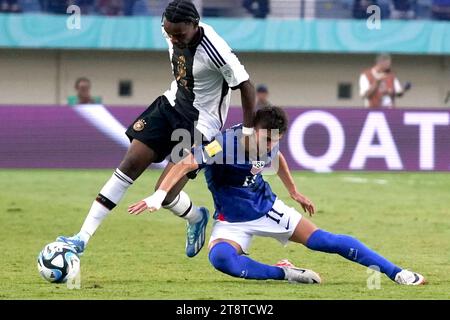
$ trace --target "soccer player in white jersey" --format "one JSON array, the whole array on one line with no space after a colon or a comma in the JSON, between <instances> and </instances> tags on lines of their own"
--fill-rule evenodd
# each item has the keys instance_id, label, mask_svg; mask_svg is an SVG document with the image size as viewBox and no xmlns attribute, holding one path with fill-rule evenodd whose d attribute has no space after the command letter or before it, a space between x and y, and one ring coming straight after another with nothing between
<instances>
[{"instance_id":1,"label":"soccer player in white jersey","mask_svg":"<svg viewBox=\"0 0 450 320\"><path fill-rule=\"evenodd\" d=\"M192 170L204 168L208 187L212 194L216 211L214 216L216 220L211 234L209 260L216 269L231 276L249 279L268 280L286 280L296 283L321 283L321 277L312 270L297 268L287 260L281 261L276 265L267 265L256 261L247 256L252 238L256 236L271 237L285 244L289 241L302 244L312 250L335 254L365 266L375 268L397 283L405 285L419 285L425 283L425 279L422 275L399 267L366 246L356 238L346 235L334 234L320 229L294 209L283 203L273 192L261 174L264 166L278 159L279 163L277 173L292 198L311 214L315 214L315 205L298 191L283 155L278 150L278 143L287 129L287 116L281 108L273 107L265 107L257 111L255 118L255 144L241 143L242 126L236 126L219 135L216 139L207 145L194 147L184 160L177 163L166 176L157 191L151 196L129 207L129 213L138 214L147 209L154 211L160 208L165 196L181 177Z\"/></svg>"},{"instance_id":2,"label":"soccer player in white jersey","mask_svg":"<svg viewBox=\"0 0 450 320\"><path fill-rule=\"evenodd\" d=\"M119 202L127 190L150 164L162 161L171 154L171 160L158 181L156 188L176 161L172 150L180 141L171 137L176 129L182 129L189 134L188 146L201 145L205 140L210 141L222 128L227 116L230 102L231 90L240 89L243 111L244 132L248 135L252 135L255 104L255 91L248 74L230 47L210 26L200 22L200 17L194 5L190 1L176 0L168 4L162 18L162 30L169 46L169 56L175 80L173 81L169 90L155 100L135 121L126 132L131 144L122 161L109 180L103 187L95 200L79 233L71 237L60 236L56 239L70 244L80 253L84 251L88 242L102 222ZM208 220L208 212L206 208L199 208L194 205L187 194L182 189L189 179L185 176L167 195L163 202L163 206L187 221L186 255L192 258L201 250L205 240L205 231Z\"/></svg>"}]
</instances>

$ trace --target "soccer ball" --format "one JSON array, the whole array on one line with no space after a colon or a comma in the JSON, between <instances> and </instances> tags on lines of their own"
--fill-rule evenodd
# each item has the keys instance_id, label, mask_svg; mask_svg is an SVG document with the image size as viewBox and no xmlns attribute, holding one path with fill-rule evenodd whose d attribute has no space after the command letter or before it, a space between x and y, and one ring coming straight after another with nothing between
<instances>
[{"instance_id":1,"label":"soccer ball","mask_svg":"<svg viewBox=\"0 0 450 320\"><path fill-rule=\"evenodd\" d=\"M37 264L40 275L46 280L53 283L64 283L76 277L80 270L80 260L74 248L63 242L52 242L54 243L47 244L42 251L38 254Z\"/></svg>"}]
</instances>

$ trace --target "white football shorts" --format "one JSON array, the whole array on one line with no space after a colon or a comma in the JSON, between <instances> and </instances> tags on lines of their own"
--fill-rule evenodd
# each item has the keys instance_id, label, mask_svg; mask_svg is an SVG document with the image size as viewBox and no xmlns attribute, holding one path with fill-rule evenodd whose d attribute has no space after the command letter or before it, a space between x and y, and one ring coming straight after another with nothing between
<instances>
[{"instance_id":1,"label":"white football shorts","mask_svg":"<svg viewBox=\"0 0 450 320\"><path fill-rule=\"evenodd\" d=\"M260 218L255 220L243 222L230 222L214 220L213 228L209 242L210 243L218 239L225 239L234 241L240 245L244 253L248 253L253 236L271 237L279 241L281 244L286 245L294 232L296 227L303 216L294 208L287 206L283 201L276 199L272 208L267 214Z\"/></svg>"}]
</instances>

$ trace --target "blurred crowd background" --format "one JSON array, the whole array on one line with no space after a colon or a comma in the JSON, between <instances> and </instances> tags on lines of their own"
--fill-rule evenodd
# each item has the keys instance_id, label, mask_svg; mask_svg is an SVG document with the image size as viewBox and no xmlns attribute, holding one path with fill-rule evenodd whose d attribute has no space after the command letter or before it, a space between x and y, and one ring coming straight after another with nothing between
<instances>
[{"instance_id":1,"label":"blurred crowd background","mask_svg":"<svg viewBox=\"0 0 450 320\"><path fill-rule=\"evenodd\" d=\"M192 0L202 15L202 21L212 26L229 43L249 72L258 90L258 106L272 104L289 107L450 108L450 0ZM73 105L82 101L99 102L115 106L144 106L166 90L172 79L165 38L161 35L160 23L161 15L170 0L0 0L0 105ZM71 5L79 6L81 12L79 29L71 29L66 26L77 9ZM370 29L366 21L379 16L383 22L379 29ZM241 102L239 95L232 95L232 106L239 106Z\"/></svg>"},{"instance_id":2,"label":"blurred crowd background","mask_svg":"<svg viewBox=\"0 0 450 320\"><path fill-rule=\"evenodd\" d=\"M450 20L450 0L196 0L195 3L204 17L244 17L265 18L269 17L290 18L304 18L365 19L367 6L376 5L380 7L383 19L427 19ZM144 16L148 15L157 16L161 15L169 0L0 0L0 12L36 12L52 14L65 14L69 5L78 5L84 14L116 16Z\"/></svg>"}]
</instances>

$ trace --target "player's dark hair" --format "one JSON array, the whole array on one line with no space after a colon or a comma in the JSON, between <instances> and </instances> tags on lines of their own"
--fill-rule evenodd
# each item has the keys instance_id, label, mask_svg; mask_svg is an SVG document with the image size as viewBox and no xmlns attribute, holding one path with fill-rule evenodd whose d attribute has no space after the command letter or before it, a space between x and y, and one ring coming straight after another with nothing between
<instances>
[{"instance_id":1,"label":"player's dark hair","mask_svg":"<svg viewBox=\"0 0 450 320\"><path fill-rule=\"evenodd\" d=\"M267 106L269 107L264 107L258 110L256 113L254 121L255 125L261 128L266 129L278 129L280 134L284 134L287 130L288 126L288 120L287 116L285 112L282 108L274 106Z\"/></svg>"},{"instance_id":2,"label":"player's dark hair","mask_svg":"<svg viewBox=\"0 0 450 320\"><path fill-rule=\"evenodd\" d=\"M87 83L91 84L91 82L88 78L84 77L81 77L77 79L75 83L75 88L79 88L78 87L81 82L89 82Z\"/></svg>"},{"instance_id":3,"label":"player's dark hair","mask_svg":"<svg viewBox=\"0 0 450 320\"><path fill-rule=\"evenodd\" d=\"M192 23L196 26L200 20L200 16L195 6L191 1L183 0L176 0L169 3L164 12L163 16L168 21L172 23L178 23L183 22L188 23Z\"/></svg>"}]
</instances>

